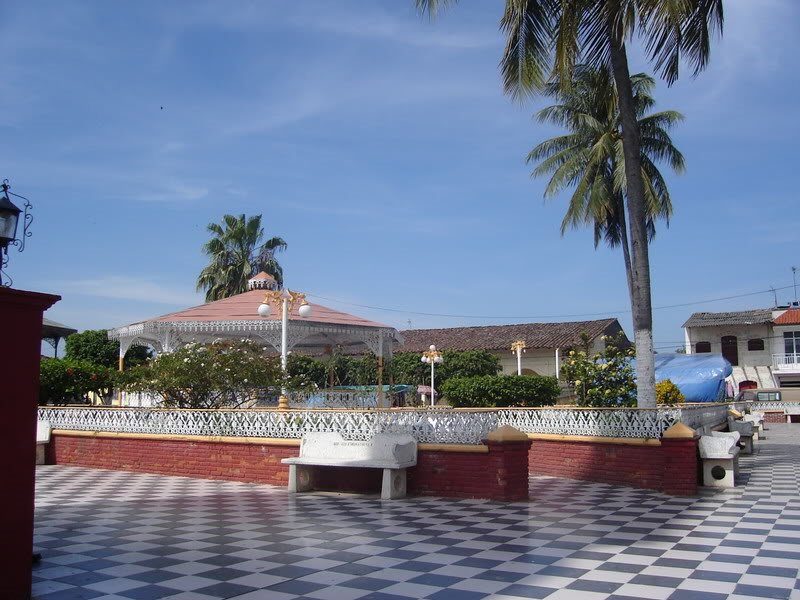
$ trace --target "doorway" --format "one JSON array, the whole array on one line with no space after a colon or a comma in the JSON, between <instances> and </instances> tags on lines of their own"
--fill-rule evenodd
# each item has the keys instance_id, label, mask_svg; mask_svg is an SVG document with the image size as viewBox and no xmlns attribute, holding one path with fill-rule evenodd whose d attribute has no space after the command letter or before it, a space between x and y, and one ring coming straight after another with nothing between
<instances>
[{"instance_id":1,"label":"doorway","mask_svg":"<svg viewBox=\"0 0 800 600\"><path fill-rule=\"evenodd\" d=\"M723 336L721 339L721 349L723 357L730 362L731 366L738 366L738 341L736 336Z\"/></svg>"}]
</instances>

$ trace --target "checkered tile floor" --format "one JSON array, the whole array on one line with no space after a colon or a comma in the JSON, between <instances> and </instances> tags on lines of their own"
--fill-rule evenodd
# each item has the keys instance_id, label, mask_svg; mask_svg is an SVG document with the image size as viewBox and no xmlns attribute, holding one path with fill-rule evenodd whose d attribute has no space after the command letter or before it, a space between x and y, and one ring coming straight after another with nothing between
<instances>
[{"instance_id":1,"label":"checkered tile floor","mask_svg":"<svg viewBox=\"0 0 800 600\"><path fill-rule=\"evenodd\" d=\"M34 570L34 597L40 600L101 598L107 600L170 598L174 600L254 599L386 600L415 599L448 600L544 598L589 600L639 598L651 599L800 598L800 426L774 424L756 456L742 459L741 487L729 492L705 493L697 498L676 498L633 489L550 478L533 478L531 502L508 504L420 497L388 502L352 495L308 494L291 497L281 488L59 466L39 467L35 544L45 558Z\"/></svg>"}]
</instances>

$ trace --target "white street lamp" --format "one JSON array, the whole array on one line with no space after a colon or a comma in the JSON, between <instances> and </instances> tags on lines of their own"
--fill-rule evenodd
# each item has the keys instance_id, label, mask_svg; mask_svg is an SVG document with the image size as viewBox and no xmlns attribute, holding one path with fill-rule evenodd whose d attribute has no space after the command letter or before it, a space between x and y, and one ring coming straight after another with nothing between
<instances>
[{"instance_id":1,"label":"white street lamp","mask_svg":"<svg viewBox=\"0 0 800 600\"><path fill-rule=\"evenodd\" d=\"M513 342L511 346L511 350L516 354L517 362L517 375L520 376L522 375L522 353L526 352L526 342L523 340L518 340Z\"/></svg>"},{"instance_id":2,"label":"white street lamp","mask_svg":"<svg viewBox=\"0 0 800 600\"><path fill-rule=\"evenodd\" d=\"M288 320L289 314L299 303L298 314L302 317L309 317L313 311L311 305L307 302L303 293L283 289L281 290L268 290L262 303L257 310L259 316L265 318L271 315L273 306L281 309L281 347L280 352L282 370L285 376L287 370L288 348ZM282 410L288 409L289 405L285 387L282 387L281 394L279 398L278 408Z\"/></svg>"},{"instance_id":3,"label":"white street lamp","mask_svg":"<svg viewBox=\"0 0 800 600\"><path fill-rule=\"evenodd\" d=\"M435 401L435 365L443 362L443 358L441 353L437 351L435 345L430 345L429 350L424 352L421 358L421 362L431 365L431 405L433 408Z\"/></svg>"}]
</instances>

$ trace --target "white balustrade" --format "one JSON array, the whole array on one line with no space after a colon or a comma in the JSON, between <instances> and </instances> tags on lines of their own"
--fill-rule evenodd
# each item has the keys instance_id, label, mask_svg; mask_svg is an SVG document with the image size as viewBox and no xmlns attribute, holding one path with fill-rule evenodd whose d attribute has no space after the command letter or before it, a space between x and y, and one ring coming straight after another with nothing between
<instances>
[{"instance_id":1,"label":"white balustrade","mask_svg":"<svg viewBox=\"0 0 800 600\"><path fill-rule=\"evenodd\" d=\"M781 354L772 354L773 364L773 368L777 370L785 370L800 371L800 353L785 353Z\"/></svg>"},{"instance_id":2,"label":"white balustrade","mask_svg":"<svg viewBox=\"0 0 800 600\"><path fill-rule=\"evenodd\" d=\"M311 432L338 432L348 439L369 439L377 433L410 433L421 443L480 444L489 432L502 425L510 425L526 433L541 434L658 439L667 428L680 421L693 428L712 427L726 422L730 404L701 404L657 409L509 408L476 411L428 409L402 410L299 410L284 411L255 409L235 410L188 410L122 407L118 408L46 407L39 408L39 420L49 420L53 429L179 435L193 435L298 439Z\"/></svg>"}]
</instances>

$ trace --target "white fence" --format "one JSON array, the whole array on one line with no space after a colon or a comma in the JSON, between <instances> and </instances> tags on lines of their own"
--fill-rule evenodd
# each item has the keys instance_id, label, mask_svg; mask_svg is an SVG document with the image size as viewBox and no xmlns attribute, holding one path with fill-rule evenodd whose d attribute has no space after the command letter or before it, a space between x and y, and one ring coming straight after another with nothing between
<instances>
[{"instance_id":1,"label":"white fence","mask_svg":"<svg viewBox=\"0 0 800 600\"><path fill-rule=\"evenodd\" d=\"M39 419L50 421L52 429L157 434L250 437L297 439L310 432L338 431L347 439L368 439L377 433L410 433L421 443L480 444L489 432L501 425L510 425L526 433L633 438L660 438L665 429L678 422L683 422L694 428L719 425L726 422L729 404L708 404L674 408L644 409L599 409L563 408L464 410L422 409L408 410L297 410L285 411L254 409L232 410L177 410L150 408L84 408L72 407L39 409Z\"/></svg>"}]
</instances>

